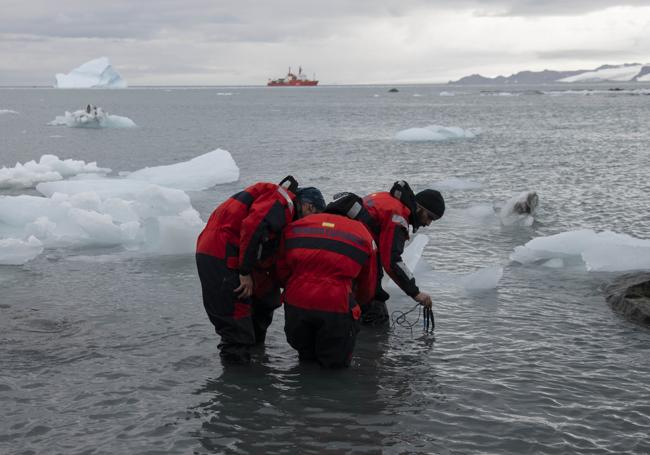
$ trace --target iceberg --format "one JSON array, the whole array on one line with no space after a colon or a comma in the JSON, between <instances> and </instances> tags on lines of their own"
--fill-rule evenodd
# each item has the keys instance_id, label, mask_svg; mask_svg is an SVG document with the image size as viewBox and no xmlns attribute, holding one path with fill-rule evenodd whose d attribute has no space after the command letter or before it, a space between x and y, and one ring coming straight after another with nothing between
<instances>
[{"instance_id":1,"label":"iceberg","mask_svg":"<svg viewBox=\"0 0 650 455\"><path fill-rule=\"evenodd\" d=\"M539 263L545 266L560 267L566 263L565 259L576 257L582 260L587 271L592 272L617 272L650 269L650 241L610 231L605 231L598 233L590 229L565 232L549 236L535 238L524 245L516 247L510 257L511 260L522 264ZM554 259L563 260L550 262Z\"/></svg>"},{"instance_id":2,"label":"iceberg","mask_svg":"<svg viewBox=\"0 0 650 455\"><path fill-rule=\"evenodd\" d=\"M409 142L443 141L461 139L470 139L475 137L479 134L479 130L465 130L459 127L448 127L437 125L432 125L422 128L412 128L400 131L395 136L395 140Z\"/></svg>"},{"instance_id":3,"label":"iceberg","mask_svg":"<svg viewBox=\"0 0 650 455\"><path fill-rule=\"evenodd\" d=\"M207 189L221 183L236 182L239 178L239 169L229 152L221 149L217 149L187 161L175 164L145 168L131 173L126 177L130 179L149 182L163 186L188 191L197 191Z\"/></svg>"},{"instance_id":4,"label":"iceberg","mask_svg":"<svg viewBox=\"0 0 650 455\"><path fill-rule=\"evenodd\" d=\"M74 128L91 128L95 129L104 128L132 128L138 126L130 118L116 115L111 115L105 112L100 108L95 108L92 110L79 110L72 112L66 111L63 116L58 116L47 125L60 126L66 126Z\"/></svg>"},{"instance_id":5,"label":"iceberg","mask_svg":"<svg viewBox=\"0 0 650 455\"><path fill-rule=\"evenodd\" d=\"M0 189L14 189L33 188L36 184L44 182L62 180L76 175L89 174L104 175L112 171L108 168L101 168L97 166L96 162L85 163L85 161L68 159L62 160L54 155L47 154L42 156L38 162L33 160L29 161L24 164L18 163L12 168L4 167L0 168Z\"/></svg>"},{"instance_id":6,"label":"iceberg","mask_svg":"<svg viewBox=\"0 0 650 455\"><path fill-rule=\"evenodd\" d=\"M113 69L107 57L102 57L89 61L74 69L68 74L57 73L55 77L56 81L54 86L57 88L126 88L127 84L123 78Z\"/></svg>"}]
</instances>

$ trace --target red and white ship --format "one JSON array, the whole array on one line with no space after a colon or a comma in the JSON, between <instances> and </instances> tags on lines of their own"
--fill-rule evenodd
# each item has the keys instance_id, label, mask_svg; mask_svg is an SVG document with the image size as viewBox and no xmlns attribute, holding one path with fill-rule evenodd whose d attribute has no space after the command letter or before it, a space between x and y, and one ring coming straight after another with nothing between
<instances>
[{"instance_id":1,"label":"red and white ship","mask_svg":"<svg viewBox=\"0 0 650 455\"><path fill-rule=\"evenodd\" d=\"M308 79L307 76L302 73L302 68L300 67L297 75L291 72L291 67L285 77L272 80L271 79L267 82L267 86L315 86L318 84L318 80L315 80L315 74L313 79Z\"/></svg>"}]
</instances>

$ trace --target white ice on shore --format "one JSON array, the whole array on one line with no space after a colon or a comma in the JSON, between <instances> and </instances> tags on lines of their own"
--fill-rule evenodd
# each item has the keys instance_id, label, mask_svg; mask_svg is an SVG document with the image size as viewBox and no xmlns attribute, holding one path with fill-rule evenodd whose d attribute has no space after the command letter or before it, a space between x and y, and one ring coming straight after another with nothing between
<instances>
[{"instance_id":1,"label":"white ice on shore","mask_svg":"<svg viewBox=\"0 0 650 455\"><path fill-rule=\"evenodd\" d=\"M21 265L33 259L43 251L43 245L35 236L30 236L27 240L24 241L20 239L12 238L0 238L0 265Z\"/></svg>"},{"instance_id":2,"label":"white ice on shore","mask_svg":"<svg viewBox=\"0 0 650 455\"><path fill-rule=\"evenodd\" d=\"M239 169L229 152L221 149L217 149L187 161L170 165L147 167L129 174L126 178L154 183L167 187L180 189L186 191L196 191L210 188L218 184L237 181L239 177Z\"/></svg>"},{"instance_id":3,"label":"white ice on shore","mask_svg":"<svg viewBox=\"0 0 650 455\"><path fill-rule=\"evenodd\" d=\"M4 189L8 188L12 189L31 188L37 184L42 182L55 181L81 174L98 174L103 175L111 172L111 169L98 167L96 162L85 163L84 161L80 160L67 159L63 160L54 155L47 154L42 156L38 162L32 160L22 164L17 162L14 167L10 168L4 167L0 168L0 189Z\"/></svg>"},{"instance_id":4,"label":"white ice on shore","mask_svg":"<svg viewBox=\"0 0 650 455\"><path fill-rule=\"evenodd\" d=\"M134 121L127 117L109 114L102 111L99 107L96 114L90 114L85 110L79 110L72 112L67 111L61 116L56 116L54 120L48 123L48 125L59 126L65 126L75 128L91 128L95 129L106 128L133 128L137 126Z\"/></svg>"},{"instance_id":5,"label":"white ice on shore","mask_svg":"<svg viewBox=\"0 0 650 455\"><path fill-rule=\"evenodd\" d=\"M448 141L446 140L466 139L470 139L475 137L479 134L478 130L467 130L454 126L448 127L437 125L431 125L423 128L412 128L399 131L395 136L395 140L409 142Z\"/></svg>"},{"instance_id":6,"label":"white ice on shore","mask_svg":"<svg viewBox=\"0 0 650 455\"><path fill-rule=\"evenodd\" d=\"M567 259L576 257L581 259L587 271L596 272L617 272L650 269L650 241L610 231L605 231L598 233L590 229L569 231L549 236L535 238L524 245L516 247L509 259L524 264L539 263L543 265L557 268L563 266ZM563 262L556 261L550 262L554 259L561 259Z\"/></svg>"},{"instance_id":7,"label":"white ice on shore","mask_svg":"<svg viewBox=\"0 0 650 455\"><path fill-rule=\"evenodd\" d=\"M112 67L110 61L107 57L101 57L96 59L89 61L74 69L70 73L66 74L59 73L54 77L56 78L55 87L60 88L127 88L127 83Z\"/></svg>"}]
</instances>

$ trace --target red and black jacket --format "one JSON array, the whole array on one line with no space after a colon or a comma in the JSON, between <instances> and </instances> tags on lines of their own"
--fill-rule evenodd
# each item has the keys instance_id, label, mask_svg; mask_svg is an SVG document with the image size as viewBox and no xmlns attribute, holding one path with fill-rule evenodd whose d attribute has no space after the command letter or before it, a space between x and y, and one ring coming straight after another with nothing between
<instances>
[{"instance_id":1,"label":"red and black jacket","mask_svg":"<svg viewBox=\"0 0 650 455\"><path fill-rule=\"evenodd\" d=\"M205 228L198 237L196 250L197 254L204 254L225 260L228 268L238 269L240 274L249 275L256 263L274 254L282 229L294 218L295 209L294 205L295 195L277 184L269 183L257 183L234 195L220 205L211 215Z\"/></svg>"},{"instance_id":2,"label":"red and black jacket","mask_svg":"<svg viewBox=\"0 0 650 455\"><path fill-rule=\"evenodd\" d=\"M403 203L388 192L378 192L367 196L363 199L364 207L370 216L364 221L378 246L382 266L390 277L407 295L414 297L420 292L416 284L415 279L402 260L402 255L405 244L409 237L409 222L412 214L410 209Z\"/></svg>"},{"instance_id":3,"label":"red and black jacket","mask_svg":"<svg viewBox=\"0 0 650 455\"><path fill-rule=\"evenodd\" d=\"M284 284L283 303L304 309L336 313L347 313L351 311L356 320L360 314L360 309L357 304L367 304L375 294L377 266L376 249L372 237L362 223L340 215L322 213L310 215L288 225L283 233L279 256L276 265L278 277Z\"/></svg>"}]
</instances>

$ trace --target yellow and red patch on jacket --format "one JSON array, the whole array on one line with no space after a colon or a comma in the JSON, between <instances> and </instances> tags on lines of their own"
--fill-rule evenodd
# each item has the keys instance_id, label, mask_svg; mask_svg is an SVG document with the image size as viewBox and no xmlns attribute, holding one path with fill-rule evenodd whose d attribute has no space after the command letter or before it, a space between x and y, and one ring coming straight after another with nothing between
<instances>
[{"instance_id":1,"label":"yellow and red patch on jacket","mask_svg":"<svg viewBox=\"0 0 650 455\"><path fill-rule=\"evenodd\" d=\"M333 228L335 227L335 224L330 222L322 222L322 226L324 227Z\"/></svg>"}]
</instances>

